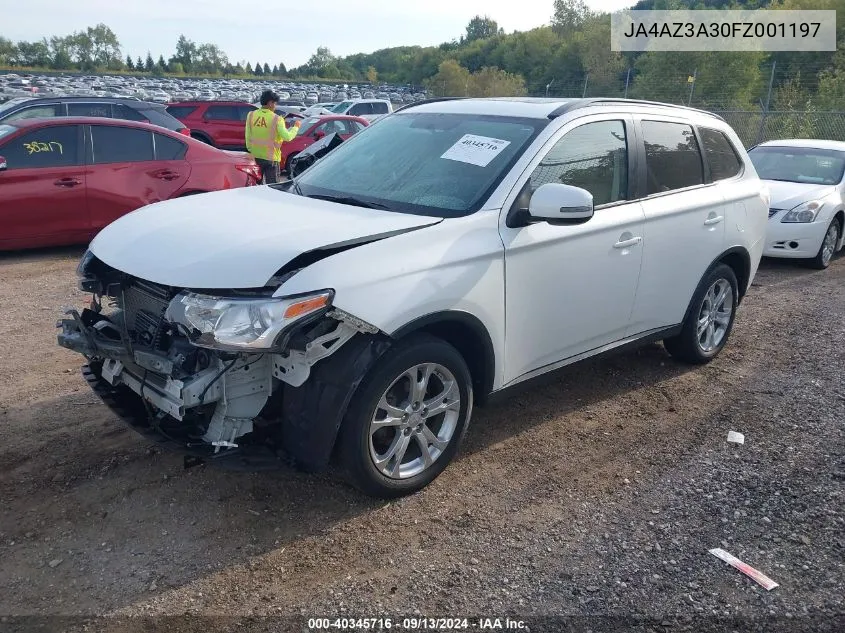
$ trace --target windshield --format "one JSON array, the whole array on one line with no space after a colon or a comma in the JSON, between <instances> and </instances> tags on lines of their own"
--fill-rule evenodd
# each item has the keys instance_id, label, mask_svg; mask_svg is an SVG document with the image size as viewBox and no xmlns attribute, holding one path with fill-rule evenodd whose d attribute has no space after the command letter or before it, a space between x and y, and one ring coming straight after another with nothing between
<instances>
[{"instance_id":1,"label":"windshield","mask_svg":"<svg viewBox=\"0 0 845 633\"><path fill-rule=\"evenodd\" d=\"M297 186L303 195L351 199L392 211L444 217L457 217L477 211L534 137L547 124L547 120L461 114L403 113L388 117L352 138L317 162L297 179Z\"/></svg>"},{"instance_id":2,"label":"windshield","mask_svg":"<svg viewBox=\"0 0 845 633\"><path fill-rule=\"evenodd\" d=\"M350 101L345 101L336 105L336 106L330 109L334 113L342 113L346 111L350 107L354 104Z\"/></svg>"},{"instance_id":3,"label":"windshield","mask_svg":"<svg viewBox=\"0 0 845 633\"><path fill-rule=\"evenodd\" d=\"M749 155L760 178L765 179L809 184L836 185L842 180L845 169L845 153L835 150L810 148L768 146L761 146L750 150Z\"/></svg>"},{"instance_id":4,"label":"windshield","mask_svg":"<svg viewBox=\"0 0 845 633\"><path fill-rule=\"evenodd\" d=\"M320 121L320 117L309 117L302 120L300 126L298 134L302 135L314 125ZM290 122L293 124L293 121Z\"/></svg>"}]
</instances>

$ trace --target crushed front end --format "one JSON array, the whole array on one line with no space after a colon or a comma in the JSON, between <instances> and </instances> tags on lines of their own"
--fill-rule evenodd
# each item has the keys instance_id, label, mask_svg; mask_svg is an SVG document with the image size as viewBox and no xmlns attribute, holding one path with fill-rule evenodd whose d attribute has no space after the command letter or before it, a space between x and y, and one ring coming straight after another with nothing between
<instances>
[{"instance_id":1,"label":"crushed front end","mask_svg":"<svg viewBox=\"0 0 845 633\"><path fill-rule=\"evenodd\" d=\"M111 409L138 431L195 457L219 459L251 468L274 466L285 456L284 392L291 389L303 392L318 388L311 368L359 334L372 338L377 329L333 307L331 290L324 290L302 297L276 297L272 295L283 280L275 280L275 287L245 290L194 291L146 281L110 267L88 251L78 269L80 289L92 294L91 305L80 312L72 309L59 323L58 344L87 357L83 373L89 384ZM321 449L318 461L325 461L326 450ZM356 349L367 350L373 346L358 344Z\"/></svg>"}]
</instances>

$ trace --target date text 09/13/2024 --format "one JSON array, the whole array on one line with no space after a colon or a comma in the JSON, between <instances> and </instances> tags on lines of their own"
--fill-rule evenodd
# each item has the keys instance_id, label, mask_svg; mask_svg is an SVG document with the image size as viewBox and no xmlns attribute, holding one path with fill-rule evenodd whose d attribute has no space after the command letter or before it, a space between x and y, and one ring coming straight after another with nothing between
<instances>
[{"instance_id":1,"label":"date text 09/13/2024","mask_svg":"<svg viewBox=\"0 0 845 633\"><path fill-rule=\"evenodd\" d=\"M308 631L332 630L395 630L418 631L477 630L482 631L505 630L523 630L527 629L525 621L506 618L444 618L422 617L407 617L402 618L310 618L307 622Z\"/></svg>"}]
</instances>

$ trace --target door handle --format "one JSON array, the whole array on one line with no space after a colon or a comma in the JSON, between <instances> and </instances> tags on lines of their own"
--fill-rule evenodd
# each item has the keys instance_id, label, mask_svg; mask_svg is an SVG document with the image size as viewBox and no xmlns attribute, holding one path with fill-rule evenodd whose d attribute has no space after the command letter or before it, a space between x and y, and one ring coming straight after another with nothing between
<instances>
[{"instance_id":1,"label":"door handle","mask_svg":"<svg viewBox=\"0 0 845 633\"><path fill-rule=\"evenodd\" d=\"M642 237L633 237L629 239L623 240L616 242L613 247L616 249L622 249L637 245L642 242Z\"/></svg>"},{"instance_id":2,"label":"door handle","mask_svg":"<svg viewBox=\"0 0 845 633\"><path fill-rule=\"evenodd\" d=\"M724 216L711 216L713 217L709 217L705 220L704 225L707 226L715 225L721 222L724 218Z\"/></svg>"},{"instance_id":3,"label":"door handle","mask_svg":"<svg viewBox=\"0 0 845 633\"><path fill-rule=\"evenodd\" d=\"M62 178L54 182L55 185L61 187L72 187L83 184L79 179L70 177L65 177L67 178Z\"/></svg>"},{"instance_id":4,"label":"door handle","mask_svg":"<svg viewBox=\"0 0 845 633\"><path fill-rule=\"evenodd\" d=\"M179 177L179 173L169 170L163 170L155 173L154 176L157 178L165 180L173 180Z\"/></svg>"}]
</instances>

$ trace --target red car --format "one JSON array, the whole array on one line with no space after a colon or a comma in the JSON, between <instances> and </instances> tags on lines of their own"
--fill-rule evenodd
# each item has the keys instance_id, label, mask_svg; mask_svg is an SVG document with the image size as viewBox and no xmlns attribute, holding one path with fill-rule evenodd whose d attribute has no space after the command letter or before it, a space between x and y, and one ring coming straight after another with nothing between
<instances>
[{"instance_id":1,"label":"red car","mask_svg":"<svg viewBox=\"0 0 845 633\"><path fill-rule=\"evenodd\" d=\"M120 216L148 204L185 195L258 184L261 171L249 154L218 150L179 133L146 123L88 117L63 117L46 119L22 119L9 124L0 124L0 250L5 250L87 242L101 229Z\"/></svg>"},{"instance_id":2,"label":"red car","mask_svg":"<svg viewBox=\"0 0 845 633\"><path fill-rule=\"evenodd\" d=\"M283 143L282 148L282 160L286 172L290 173L290 159L316 141L332 133L337 133L345 140L351 136L369 125L369 121L360 117L341 115L325 115L316 117L310 117L303 120L298 135L292 141Z\"/></svg>"},{"instance_id":3,"label":"red car","mask_svg":"<svg viewBox=\"0 0 845 633\"><path fill-rule=\"evenodd\" d=\"M245 122L250 111L257 109L255 105L249 103L236 101L181 101L167 104L166 110L172 116L180 121L189 128L192 137L219 148L241 150L245 148Z\"/></svg>"}]
</instances>

